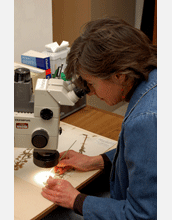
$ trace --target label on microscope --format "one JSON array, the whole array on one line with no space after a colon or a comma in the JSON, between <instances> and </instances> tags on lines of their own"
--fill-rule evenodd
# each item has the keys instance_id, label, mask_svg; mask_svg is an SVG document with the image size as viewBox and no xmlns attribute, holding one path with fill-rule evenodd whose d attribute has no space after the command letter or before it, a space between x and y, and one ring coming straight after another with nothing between
<instances>
[{"instance_id":1,"label":"label on microscope","mask_svg":"<svg viewBox=\"0 0 172 220\"><path fill-rule=\"evenodd\" d=\"M28 123L16 123L16 128L19 129L28 129Z\"/></svg>"}]
</instances>

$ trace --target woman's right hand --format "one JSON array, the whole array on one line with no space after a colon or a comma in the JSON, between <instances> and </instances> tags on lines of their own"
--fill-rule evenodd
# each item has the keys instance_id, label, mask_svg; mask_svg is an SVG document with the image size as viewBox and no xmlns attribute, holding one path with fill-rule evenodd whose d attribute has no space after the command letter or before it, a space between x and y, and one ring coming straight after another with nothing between
<instances>
[{"instance_id":1,"label":"woman's right hand","mask_svg":"<svg viewBox=\"0 0 172 220\"><path fill-rule=\"evenodd\" d=\"M68 170L73 168L80 171L89 171L99 169L103 169L104 167L104 163L103 159L101 155L97 156L90 156L84 155L80 153L76 152L72 150L69 150L65 156L54 168L55 173L56 172L59 172L59 174L63 174L64 173ZM65 151L60 153L60 158L62 157L65 152Z\"/></svg>"}]
</instances>

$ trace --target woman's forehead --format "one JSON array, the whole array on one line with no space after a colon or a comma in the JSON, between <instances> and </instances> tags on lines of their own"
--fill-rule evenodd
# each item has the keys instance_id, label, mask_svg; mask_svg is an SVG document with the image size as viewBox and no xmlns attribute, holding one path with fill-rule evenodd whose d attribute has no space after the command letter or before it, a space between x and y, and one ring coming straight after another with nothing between
<instances>
[{"instance_id":1,"label":"woman's forehead","mask_svg":"<svg viewBox=\"0 0 172 220\"><path fill-rule=\"evenodd\" d=\"M79 72L81 77L83 77L81 78L87 81L91 81L97 79L95 78L97 77L93 76L84 70L80 68Z\"/></svg>"},{"instance_id":2,"label":"woman's forehead","mask_svg":"<svg viewBox=\"0 0 172 220\"><path fill-rule=\"evenodd\" d=\"M82 78L83 79L87 81L87 82L91 82L97 79L97 78L87 73L82 73L84 72L80 73L80 75Z\"/></svg>"}]
</instances>

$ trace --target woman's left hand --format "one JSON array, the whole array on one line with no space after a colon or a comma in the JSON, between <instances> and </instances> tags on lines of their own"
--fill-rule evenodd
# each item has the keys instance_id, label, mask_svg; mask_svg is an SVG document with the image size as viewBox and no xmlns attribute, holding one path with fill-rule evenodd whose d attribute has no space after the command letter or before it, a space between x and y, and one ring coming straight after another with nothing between
<instances>
[{"instance_id":1,"label":"woman's left hand","mask_svg":"<svg viewBox=\"0 0 172 220\"><path fill-rule=\"evenodd\" d=\"M41 194L47 199L61 206L66 208L73 209L74 202L77 196L80 192L73 187L68 181L61 179L54 179L51 177L49 177L49 178L47 181L48 186L47 184L43 189L42 187L42 192Z\"/></svg>"}]
</instances>

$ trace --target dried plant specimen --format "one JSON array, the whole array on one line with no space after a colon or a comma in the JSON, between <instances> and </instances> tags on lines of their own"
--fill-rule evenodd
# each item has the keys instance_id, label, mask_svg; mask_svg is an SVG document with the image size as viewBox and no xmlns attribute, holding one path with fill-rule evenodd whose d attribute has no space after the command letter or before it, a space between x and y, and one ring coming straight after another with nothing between
<instances>
[{"instance_id":1,"label":"dried plant specimen","mask_svg":"<svg viewBox=\"0 0 172 220\"><path fill-rule=\"evenodd\" d=\"M32 148L27 148L29 149L24 150L23 153L20 154L14 161L14 170L18 170L23 167L26 162L28 162L28 158L29 160L32 156Z\"/></svg>"},{"instance_id":2,"label":"dried plant specimen","mask_svg":"<svg viewBox=\"0 0 172 220\"><path fill-rule=\"evenodd\" d=\"M88 136L89 135L83 134L85 137L85 138L80 150L79 149L79 153L83 154L85 151L85 143Z\"/></svg>"},{"instance_id":3,"label":"dried plant specimen","mask_svg":"<svg viewBox=\"0 0 172 220\"><path fill-rule=\"evenodd\" d=\"M56 172L54 176L55 179L65 179L66 176L71 176L69 175L72 170L75 170L72 168L68 170L64 173L63 174L59 174L59 172Z\"/></svg>"}]
</instances>

